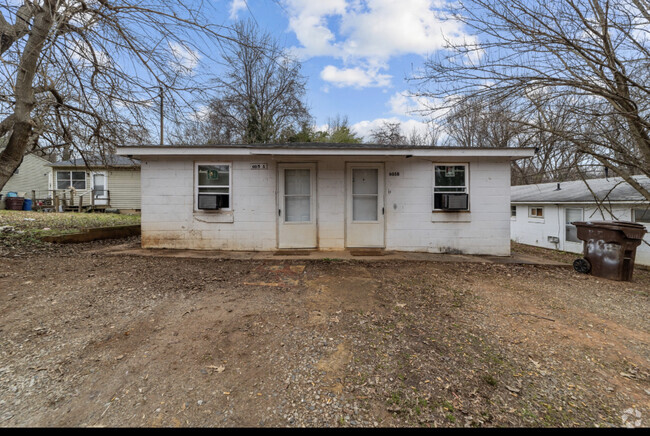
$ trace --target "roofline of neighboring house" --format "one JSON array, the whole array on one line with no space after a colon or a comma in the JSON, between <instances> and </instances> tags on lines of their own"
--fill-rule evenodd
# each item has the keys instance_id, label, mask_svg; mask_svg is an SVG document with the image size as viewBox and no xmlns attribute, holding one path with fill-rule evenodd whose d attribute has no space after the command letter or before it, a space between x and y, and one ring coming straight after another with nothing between
<instances>
[{"instance_id":1,"label":"roofline of neighboring house","mask_svg":"<svg viewBox=\"0 0 650 436\"><path fill-rule=\"evenodd\" d=\"M82 165L73 165L67 164L67 165L59 163L50 163L49 166L53 168L71 168L96 169L121 169L136 168L140 168L140 164L128 165L88 165L90 166Z\"/></svg>"},{"instance_id":2,"label":"roofline of neighboring house","mask_svg":"<svg viewBox=\"0 0 650 436\"><path fill-rule=\"evenodd\" d=\"M235 156L396 156L428 158L433 157L448 157L452 158L473 157L507 157L513 160L531 157L536 153L536 148L482 148L448 147L420 147L386 146L374 144L333 144L315 145L318 143L307 143L310 145L299 144L259 144L223 146L122 146L116 148L116 155L132 157L151 156L226 156L230 155Z\"/></svg>"},{"instance_id":3,"label":"roofline of neighboring house","mask_svg":"<svg viewBox=\"0 0 650 436\"><path fill-rule=\"evenodd\" d=\"M523 205L527 204L534 205L570 205L574 204L587 205L610 204L619 204L642 205L646 204L650 205L650 201L644 200L619 200L591 201L545 201L523 200L519 200L515 201L511 201L511 205Z\"/></svg>"},{"instance_id":4,"label":"roofline of neighboring house","mask_svg":"<svg viewBox=\"0 0 650 436\"><path fill-rule=\"evenodd\" d=\"M26 154L25 153L24 157L29 156L27 155L35 157L47 163L47 164L51 164L51 161L50 161L43 157L38 155L34 152L30 152ZM0 147L0 151L1 153L3 149L4 150L5 147Z\"/></svg>"}]
</instances>

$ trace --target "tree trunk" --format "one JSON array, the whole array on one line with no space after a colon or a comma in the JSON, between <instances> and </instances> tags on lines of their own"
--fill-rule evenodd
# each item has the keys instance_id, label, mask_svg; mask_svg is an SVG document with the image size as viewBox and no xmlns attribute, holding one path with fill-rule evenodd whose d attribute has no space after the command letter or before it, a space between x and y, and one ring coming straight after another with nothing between
<instances>
[{"instance_id":1,"label":"tree trunk","mask_svg":"<svg viewBox=\"0 0 650 436\"><path fill-rule=\"evenodd\" d=\"M29 147L34 124L31 117L31 113L36 103L34 94L33 83L38 63L44 44L53 25L53 6L50 1L46 1L43 7L34 14L34 22L22 53L16 79L15 92L16 100L13 113L14 121L12 131L7 146L0 154L0 191L21 163L23 158Z\"/></svg>"}]
</instances>

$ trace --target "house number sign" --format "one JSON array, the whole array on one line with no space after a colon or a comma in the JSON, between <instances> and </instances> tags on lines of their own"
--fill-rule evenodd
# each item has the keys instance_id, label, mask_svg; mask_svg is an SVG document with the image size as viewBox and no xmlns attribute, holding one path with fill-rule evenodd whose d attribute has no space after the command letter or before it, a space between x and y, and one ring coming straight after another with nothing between
<instances>
[{"instance_id":1,"label":"house number sign","mask_svg":"<svg viewBox=\"0 0 650 436\"><path fill-rule=\"evenodd\" d=\"M393 172L389 172L389 176L394 177L396 177L400 176L400 172L395 171Z\"/></svg>"},{"instance_id":2,"label":"house number sign","mask_svg":"<svg viewBox=\"0 0 650 436\"><path fill-rule=\"evenodd\" d=\"M251 170L264 170L268 169L268 164L266 163L252 163L251 166Z\"/></svg>"}]
</instances>

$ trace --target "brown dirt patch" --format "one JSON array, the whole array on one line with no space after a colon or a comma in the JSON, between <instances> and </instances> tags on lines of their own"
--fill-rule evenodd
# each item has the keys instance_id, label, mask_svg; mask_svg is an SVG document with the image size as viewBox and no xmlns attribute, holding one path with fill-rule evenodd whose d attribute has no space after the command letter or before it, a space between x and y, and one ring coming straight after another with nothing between
<instances>
[{"instance_id":1,"label":"brown dirt patch","mask_svg":"<svg viewBox=\"0 0 650 436\"><path fill-rule=\"evenodd\" d=\"M636 270L634 282L622 283L578 275L570 269L543 266L387 261L380 262L276 259L267 261L109 256L94 251L101 243L5 253L0 259L0 426L621 426L623 413L631 407L641 413L644 426L650 418L650 271Z\"/></svg>"}]
</instances>

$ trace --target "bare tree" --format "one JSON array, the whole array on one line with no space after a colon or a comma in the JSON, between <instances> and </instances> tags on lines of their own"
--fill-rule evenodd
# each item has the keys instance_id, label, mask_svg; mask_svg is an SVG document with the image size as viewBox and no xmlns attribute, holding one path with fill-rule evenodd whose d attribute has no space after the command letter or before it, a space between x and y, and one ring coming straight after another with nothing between
<instances>
[{"instance_id":1,"label":"bare tree","mask_svg":"<svg viewBox=\"0 0 650 436\"><path fill-rule=\"evenodd\" d=\"M424 130L413 127L406 137L406 144L414 146L436 146L441 145L441 128L434 121L428 121Z\"/></svg>"},{"instance_id":2,"label":"bare tree","mask_svg":"<svg viewBox=\"0 0 650 436\"><path fill-rule=\"evenodd\" d=\"M478 38L459 45L450 44L447 53L428 60L423 75L413 78L420 83L420 95L456 101L460 99L498 100L507 104L520 126L551 136L564 144L571 144L575 151L589 156L591 161L610 168L650 201L650 193L633 178L634 174L650 175L650 87L648 63L650 59L650 22L649 3L645 0L549 0L541 3L525 0L464 0L457 15ZM551 122L558 107L565 111L567 122L560 124Z\"/></svg>"},{"instance_id":3,"label":"bare tree","mask_svg":"<svg viewBox=\"0 0 650 436\"><path fill-rule=\"evenodd\" d=\"M381 126L371 130L370 137L371 142L378 144L397 145L403 145L407 143L407 138L402 134L401 123L397 122L383 121Z\"/></svg>"},{"instance_id":4,"label":"bare tree","mask_svg":"<svg viewBox=\"0 0 650 436\"><path fill-rule=\"evenodd\" d=\"M254 21L239 21L234 26L231 41L222 44L221 55L225 70L222 76L214 78L217 95L208 102L207 115L201 128L204 132L204 139L212 143L264 143L274 141L289 129L297 130L312 119L304 102L306 78L301 74L301 64L290 56L275 38L267 32L262 31Z\"/></svg>"},{"instance_id":5,"label":"bare tree","mask_svg":"<svg viewBox=\"0 0 650 436\"><path fill-rule=\"evenodd\" d=\"M212 25L204 13L204 3L186 0L161 0L157 2L143 2L136 0L28 0L21 2L7 0L0 2L0 137L8 136L6 148L0 153L0 189L20 164L25 153L35 149L63 151L63 157L74 151L81 154L110 152L116 144L149 141L149 131L157 128L151 117L157 117L158 101L165 95L165 116L183 113L190 92L199 93L205 88L196 83L193 70L200 56L210 56L209 51L204 49L206 43L227 39L220 26Z\"/></svg>"}]
</instances>

